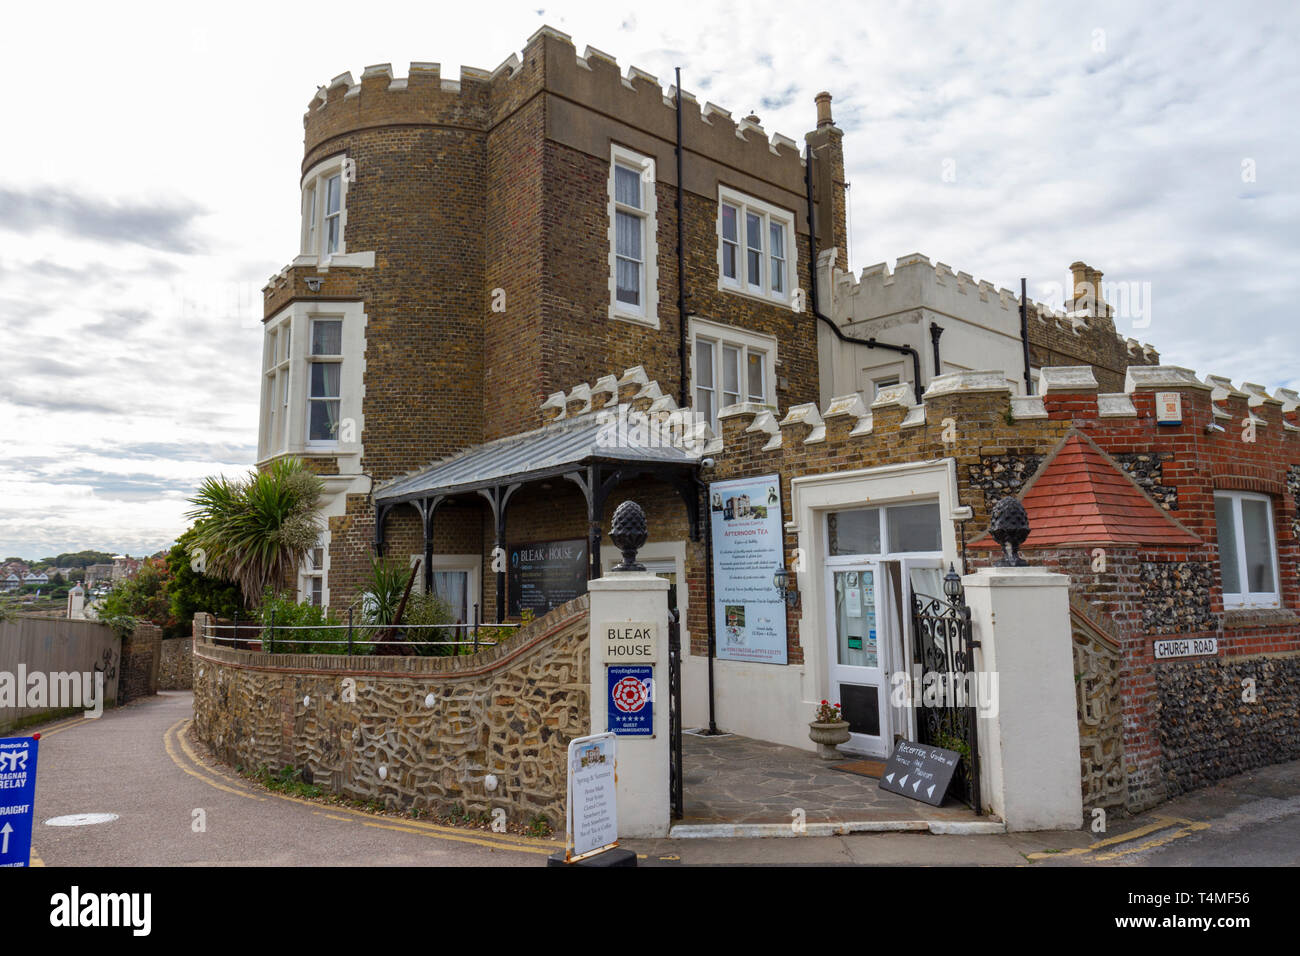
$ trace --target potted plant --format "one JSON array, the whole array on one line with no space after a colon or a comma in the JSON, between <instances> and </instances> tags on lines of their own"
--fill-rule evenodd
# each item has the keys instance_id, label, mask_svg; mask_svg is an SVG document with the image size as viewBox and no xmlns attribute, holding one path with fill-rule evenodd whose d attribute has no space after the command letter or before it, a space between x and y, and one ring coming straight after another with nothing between
<instances>
[{"instance_id":1,"label":"potted plant","mask_svg":"<svg viewBox=\"0 0 1300 956\"><path fill-rule=\"evenodd\" d=\"M810 725L809 737L818 745L818 755L824 760L835 760L843 758L837 749L837 745L847 742L850 738L849 721L843 719L840 703L832 705L826 700L822 700Z\"/></svg>"}]
</instances>

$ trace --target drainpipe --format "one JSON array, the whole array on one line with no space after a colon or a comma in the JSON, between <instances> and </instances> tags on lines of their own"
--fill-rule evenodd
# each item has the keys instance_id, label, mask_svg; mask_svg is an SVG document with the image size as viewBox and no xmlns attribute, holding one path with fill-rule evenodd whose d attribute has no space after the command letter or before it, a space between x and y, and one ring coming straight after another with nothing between
<instances>
[{"instance_id":1,"label":"drainpipe","mask_svg":"<svg viewBox=\"0 0 1300 956\"><path fill-rule=\"evenodd\" d=\"M677 243L678 305L680 331L679 350L679 370L680 374L679 407L685 408L689 407L688 382L688 341L684 244L683 161L681 69L676 68L676 174L677 180L676 195Z\"/></svg>"},{"instance_id":2,"label":"drainpipe","mask_svg":"<svg viewBox=\"0 0 1300 956\"><path fill-rule=\"evenodd\" d=\"M942 375L942 370L940 354L939 341L944 329L933 322L930 324L930 334L932 342L933 352L933 375L936 377Z\"/></svg>"},{"instance_id":3,"label":"drainpipe","mask_svg":"<svg viewBox=\"0 0 1300 956\"><path fill-rule=\"evenodd\" d=\"M1026 279L1022 276L1021 283L1020 320L1020 328L1023 352L1024 368L1025 395L1033 395L1030 354L1028 332L1026 285Z\"/></svg>"},{"instance_id":4,"label":"drainpipe","mask_svg":"<svg viewBox=\"0 0 1300 956\"><path fill-rule=\"evenodd\" d=\"M809 299L813 315L828 326L840 341L873 349L879 348L910 356L913 367L915 400L918 405L922 402L921 365L918 351L911 347L879 342L875 338L861 339L845 335L834 321L819 310L816 264L817 255L816 242L816 228L812 180L812 148L806 146L805 178L807 213L809 228L809 268L810 280Z\"/></svg>"}]
</instances>

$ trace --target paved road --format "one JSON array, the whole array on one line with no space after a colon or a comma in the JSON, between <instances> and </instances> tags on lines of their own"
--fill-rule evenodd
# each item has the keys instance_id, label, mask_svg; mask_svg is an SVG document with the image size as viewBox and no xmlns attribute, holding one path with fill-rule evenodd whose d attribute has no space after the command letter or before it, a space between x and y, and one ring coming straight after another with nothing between
<instances>
[{"instance_id":1,"label":"paved road","mask_svg":"<svg viewBox=\"0 0 1300 956\"><path fill-rule=\"evenodd\" d=\"M388 865L397 866L538 865L562 844L372 815L270 793L200 759L183 733L193 712L190 693L162 693L92 720L79 718L24 732L42 731L35 809L33 856L48 866L294 865L299 866ZM113 813L117 821L86 826L56 827L45 825L50 818L81 813ZM195 810L203 810L205 831L194 832Z\"/></svg>"},{"instance_id":2,"label":"paved road","mask_svg":"<svg viewBox=\"0 0 1300 956\"><path fill-rule=\"evenodd\" d=\"M78 718L35 729L42 732L33 854L41 863L54 866L291 865L539 866L561 843L368 814L272 794L199 757L184 733L193 710L190 693L164 693L90 720ZM1245 774L1112 825L1108 834L1074 831L988 836L937 836L923 833L859 834L846 837L627 841L646 865L809 864L1071 866L1297 865L1300 861L1300 765L1299 761ZM79 813L114 813L116 821L88 826L50 827L49 818ZM194 832L195 810L203 810L205 830Z\"/></svg>"}]
</instances>

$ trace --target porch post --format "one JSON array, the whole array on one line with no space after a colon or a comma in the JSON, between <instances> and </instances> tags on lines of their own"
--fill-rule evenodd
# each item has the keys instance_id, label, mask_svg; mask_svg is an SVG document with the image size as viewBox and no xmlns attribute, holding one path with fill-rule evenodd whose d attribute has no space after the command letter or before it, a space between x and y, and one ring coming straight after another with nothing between
<instances>
[{"instance_id":1,"label":"porch post","mask_svg":"<svg viewBox=\"0 0 1300 956\"><path fill-rule=\"evenodd\" d=\"M505 526L507 504L511 496L522 484L517 482L508 486L494 486L489 489L479 489L479 493L488 501L493 510L495 525L495 552L493 556L493 563L498 569L496 573L496 596L497 612L496 623L503 623L506 613Z\"/></svg>"},{"instance_id":2,"label":"porch post","mask_svg":"<svg viewBox=\"0 0 1300 956\"><path fill-rule=\"evenodd\" d=\"M421 516L423 535L423 576L425 594L433 594L433 571L432 567L433 547L433 527L434 515L445 496L438 495L415 502Z\"/></svg>"}]
</instances>

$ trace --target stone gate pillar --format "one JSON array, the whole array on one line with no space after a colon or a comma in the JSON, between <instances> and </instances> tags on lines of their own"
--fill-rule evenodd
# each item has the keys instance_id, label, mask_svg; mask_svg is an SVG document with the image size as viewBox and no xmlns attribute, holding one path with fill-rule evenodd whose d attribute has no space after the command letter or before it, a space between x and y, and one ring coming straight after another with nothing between
<instances>
[{"instance_id":1,"label":"stone gate pillar","mask_svg":"<svg viewBox=\"0 0 1300 956\"><path fill-rule=\"evenodd\" d=\"M1083 825L1079 743L1067 576L1035 567L992 567L963 577L966 599L972 613L973 638L982 644L975 652L975 670L997 675L996 712L978 717L978 729L982 802L1005 820L1009 831L1075 829Z\"/></svg>"},{"instance_id":2,"label":"stone gate pillar","mask_svg":"<svg viewBox=\"0 0 1300 956\"><path fill-rule=\"evenodd\" d=\"M646 571L615 569L603 577L587 581L590 601L590 725L592 734L619 729L610 725L611 693L609 668L650 668L653 682L650 694L651 717L646 727L637 726L636 687L628 685L619 697L629 710L616 718L630 734L620 733L617 740L617 810L620 836L632 838L667 837L670 825L670 735L669 728L668 581ZM644 532L631 550L624 548L625 564L635 564L635 549L644 543ZM610 539L622 547L616 530Z\"/></svg>"}]
</instances>

